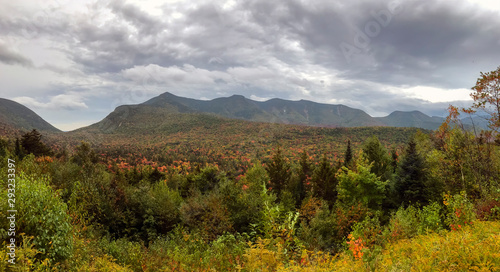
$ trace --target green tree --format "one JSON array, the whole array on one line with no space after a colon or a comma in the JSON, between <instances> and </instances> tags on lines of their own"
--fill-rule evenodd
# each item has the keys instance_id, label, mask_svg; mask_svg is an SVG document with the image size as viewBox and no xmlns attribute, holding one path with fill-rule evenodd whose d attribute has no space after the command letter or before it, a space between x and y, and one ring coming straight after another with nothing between
<instances>
[{"instance_id":1,"label":"green tree","mask_svg":"<svg viewBox=\"0 0 500 272\"><path fill-rule=\"evenodd\" d=\"M363 151L363 156L369 163L373 163L370 171L378 176L378 177L387 178L387 175L390 171L390 167L391 161L385 148L380 142L376 136L371 136L373 137L368 138L364 144L362 149Z\"/></svg>"},{"instance_id":2,"label":"green tree","mask_svg":"<svg viewBox=\"0 0 500 272\"><path fill-rule=\"evenodd\" d=\"M89 167L98 162L98 158L97 155L93 149L91 148L89 143L85 142L82 141L80 145L76 148L76 152L71 159L71 161L79 165L80 166L85 166Z\"/></svg>"},{"instance_id":3,"label":"green tree","mask_svg":"<svg viewBox=\"0 0 500 272\"><path fill-rule=\"evenodd\" d=\"M298 172L298 180L295 192L298 198L297 200L297 204L300 205L305 197L306 197L306 193L308 188L307 184L310 180L312 175L313 170L311 164L308 159L308 155L306 151L303 151L300 158Z\"/></svg>"},{"instance_id":4,"label":"green tree","mask_svg":"<svg viewBox=\"0 0 500 272\"><path fill-rule=\"evenodd\" d=\"M27 133L23 135L21 141L21 145L23 148L28 154L31 153L35 155L36 156L48 156L52 155L52 152L49 147L48 147L41 141L42 135L35 129L31 130L33 131Z\"/></svg>"},{"instance_id":5,"label":"green tree","mask_svg":"<svg viewBox=\"0 0 500 272\"><path fill-rule=\"evenodd\" d=\"M19 138L16 138L15 144L15 148L14 152L16 156L20 159L23 159L26 154L26 152L22 146L20 141Z\"/></svg>"},{"instance_id":6,"label":"green tree","mask_svg":"<svg viewBox=\"0 0 500 272\"><path fill-rule=\"evenodd\" d=\"M370 166L358 162L357 171L350 170L344 167L343 168L344 171L340 173L338 177L339 181L337 188L339 201L346 207L353 206L361 202L366 207L372 209L380 209L385 197L386 182L380 180L380 177L370 171Z\"/></svg>"},{"instance_id":7,"label":"green tree","mask_svg":"<svg viewBox=\"0 0 500 272\"><path fill-rule=\"evenodd\" d=\"M312 187L312 191L314 196L319 197L327 201L332 205L336 201L337 195L336 187L337 185L337 180L335 176L335 169L334 169L325 154L323 156L319 164L314 171L311 180Z\"/></svg>"},{"instance_id":8,"label":"green tree","mask_svg":"<svg viewBox=\"0 0 500 272\"><path fill-rule=\"evenodd\" d=\"M396 173L397 167L398 169L398 162L399 156L396 149L393 148L391 151L391 163L392 173Z\"/></svg>"},{"instance_id":9,"label":"green tree","mask_svg":"<svg viewBox=\"0 0 500 272\"><path fill-rule=\"evenodd\" d=\"M227 206L234 230L241 233L246 233L254 235L261 231L253 227L262 225L264 203L274 202L276 197L266 189L269 178L266 171L260 162L255 162L253 166L246 172L242 179L237 182L227 179L222 180L221 183L216 190L223 200L224 205Z\"/></svg>"},{"instance_id":10,"label":"green tree","mask_svg":"<svg viewBox=\"0 0 500 272\"><path fill-rule=\"evenodd\" d=\"M427 175L425 161L418 152L417 150L415 141L412 139L408 144L404 157L399 166L395 183L395 189L399 196L399 203L408 204L417 204L426 205L428 201L428 197L426 194L426 185L428 177Z\"/></svg>"},{"instance_id":11,"label":"green tree","mask_svg":"<svg viewBox=\"0 0 500 272\"><path fill-rule=\"evenodd\" d=\"M8 141L6 139L0 138L0 157L3 157L7 155L8 149Z\"/></svg>"},{"instance_id":12,"label":"green tree","mask_svg":"<svg viewBox=\"0 0 500 272\"><path fill-rule=\"evenodd\" d=\"M269 176L270 180L270 186L276 193L279 198L281 192L289 182L291 175L290 166L286 160L283 155L280 147L278 147L276 152L273 156L271 162L266 165L266 170Z\"/></svg>"},{"instance_id":13,"label":"green tree","mask_svg":"<svg viewBox=\"0 0 500 272\"><path fill-rule=\"evenodd\" d=\"M18 213L16 216L16 227L18 233L25 233L26 235L34 237L33 242L34 247L41 252L36 258L43 260L47 258L56 261L61 261L71 257L73 249L73 242L71 221L66 203L64 203L57 193L52 189L48 178L44 177L33 177L21 173L17 180L16 200L19 203L17 207ZM33 156L31 158L29 163L33 163Z\"/></svg>"},{"instance_id":14,"label":"green tree","mask_svg":"<svg viewBox=\"0 0 500 272\"><path fill-rule=\"evenodd\" d=\"M353 157L353 153L351 147L351 142L352 141L348 140L347 147L344 156L344 166L347 167L349 166L352 161Z\"/></svg>"}]
</instances>

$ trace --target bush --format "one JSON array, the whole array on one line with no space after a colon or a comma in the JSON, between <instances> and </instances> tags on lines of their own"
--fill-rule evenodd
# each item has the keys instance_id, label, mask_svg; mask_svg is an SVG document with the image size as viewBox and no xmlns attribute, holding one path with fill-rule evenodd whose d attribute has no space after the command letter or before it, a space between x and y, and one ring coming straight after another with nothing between
<instances>
[{"instance_id":1,"label":"bush","mask_svg":"<svg viewBox=\"0 0 500 272\"><path fill-rule=\"evenodd\" d=\"M58 192L54 192L49 185L49 180L43 177L35 178L31 176L27 176L22 173L17 178L16 196L18 211L17 217L18 233L25 233L30 236L34 237L32 246L41 252L36 258L41 259L48 258L55 261L61 261L71 257L73 246L71 219L68 213L67 205L61 199Z\"/></svg>"},{"instance_id":2,"label":"bush","mask_svg":"<svg viewBox=\"0 0 500 272\"><path fill-rule=\"evenodd\" d=\"M344 240L351 231L352 227L355 223L363 220L367 214L367 210L360 204L348 207L335 206L331 212L326 203L322 203L324 204L314 213L314 217L309 221L302 219L301 227L299 231L299 237L311 248L318 250L327 250L333 252L339 252L344 249Z\"/></svg>"},{"instance_id":3,"label":"bush","mask_svg":"<svg viewBox=\"0 0 500 272\"><path fill-rule=\"evenodd\" d=\"M248 246L240 235L235 235L227 233L220 236L211 243L207 243L198 232L188 232L180 227L178 227L165 237L161 237L151 243L145 256L147 259L142 271L236 271L237 266L242 264L242 256Z\"/></svg>"},{"instance_id":4,"label":"bush","mask_svg":"<svg viewBox=\"0 0 500 272\"><path fill-rule=\"evenodd\" d=\"M412 271L418 268L419 271L496 271L500 265L500 224L497 222L481 222L471 226L463 227L464 232L449 232L444 234L439 234L435 233L426 235L418 236L411 240L401 240L393 244L390 244L380 257L375 268L378 271Z\"/></svg>"},{"instance_id":5,"label":"bush","mask_svg":"<svg viewBox=\"0 0 500 272\"><path fill-rule=\"evenodd\" d=\"M106 253L115 258L118 263L131 268L135 271L142 271L142 265L144 257L143 254L145 250L144 246L137 242L133 242L123 238L115 240L108 240L107 238L103 238L100 242L100 246Z\"/></svg>"},{"instance_id":6,"label":"bush","mask_svg":"<svg viewBox=\"0 0 500 272\"><path fill-rule=\"evenodd\" d=\"M200 231L204 236L210 240L213 240L224 233L232 230L232 224L228 214L228 211L220 197L214 193L207 195L198 195L190 198L181 206L180 211L182 222L191 229Z\"/></svg>"},{"instance_id":7,"label":"bush","mask_svg":"<svg viewBox=\"0 0 500 272\"><path fill-rule=\"evenodd\" d=\"M394 241L402 239L408 239L421 234L425 234L431 232L438 232L443 229L443 222L441 214L442 210L439 204L434 202L419 209L411 205L406 208L400 207L396 213L394 213L384 231L384 238L386 242Z\"/></svg>"},{"instance_id":8,"label":"bush","mask_svg":"<svg viewBox=\"0 0 500 272\"><path fill-rule=\"evenodd\" d=\"M448 226L453 230L457 230L463 227L468 224L472 224L472 222L476 219L476 215L475 211L474 206L468 199L465 192L460 193L452 196L447 194L444 195L444 200L443 202L446 207L447 214L445 221Z\"/></svg>"}]
</instances>

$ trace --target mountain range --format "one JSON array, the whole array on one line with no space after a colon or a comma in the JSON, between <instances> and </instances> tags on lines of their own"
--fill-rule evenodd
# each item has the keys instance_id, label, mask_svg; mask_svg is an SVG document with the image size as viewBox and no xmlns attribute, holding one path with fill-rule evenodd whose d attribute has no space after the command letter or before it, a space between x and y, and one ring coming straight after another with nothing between
<instances>
[{"instance_id":1,"label":"mountain range","mask_svg":"<svg viewBox=\"0 0 500 272\"><path fill-rule=\"evenodd\" d=\"M433 130L438 128L445 119L441 117L431 117L419 111L412 111L408 112L396 111L385 117L372 117L365 112L361 110L342 105L323 104L305 100L296 101L292 101L275 98L263 102L251 100L240 95L234 95L229 97L217 98L209 101L186 98L177 96L167 92L151 99L139 105L165 108L180 113L208 113L228 118L252 121L292 124L326 127L353 127L376 126L405 127L416 127Z\"/></svg>"},{"instance_id":2,"label":"mountain range","mask_svg":"<svg viewBox=\"0 0 500 272\"><path fill-rule=\"evenodd\" d=\"M441 117L431 117L419 111L396 111L384 117L373 117L361 110L342 105L323 104L305 100L293 101L276 98L261 102L252 100L240 95L236 95L208 100L199 100L177 96L171 93L166 92L143 103L135 105L123 105L118 107L100 122L82 129L96 129L109 132L122 125L139 127L143 125L133 120L144 120L133 115L147 115L149 120L155 120L155 116L163 118L170 114L186 114L209 115L219 118L239 119L249 121L327 127L372 127L376 126L399 127L415 127L433 130L438 128L445 119ZM44 120L30 109L16 102L5 99L0 99L0 126L24 130L30 130L34 128L41 131L52 132L59 132L59 130Z\"/></svg>"}]
</instances>

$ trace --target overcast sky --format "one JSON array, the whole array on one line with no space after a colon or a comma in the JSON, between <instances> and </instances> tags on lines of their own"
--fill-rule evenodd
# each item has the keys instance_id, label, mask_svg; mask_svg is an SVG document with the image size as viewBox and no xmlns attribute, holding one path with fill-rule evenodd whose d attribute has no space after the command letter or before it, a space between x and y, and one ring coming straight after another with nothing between
<instances>
[{"instance_id":1,"label":"overcast sky","mask_svg":"<svg viewBox=\"0 0 500 272\"><path fill-rule=\"evenodd\" d=\"M0 0L0 96L22 103L62 130L70 130L99 121L119 105L140 103L167 91L180 96L201 99L210 99L238 94L254 100L265 100L276 97L293 100L303 99L332 104L342 104L363 110L373 116L384 116L395 110L419 110L430 115L443 115L449 104L468 105L470 90L481 73L495 70L500 64L500 0L473 1L469 0L402 0L398 1L360 0L333 1L329 0L183 1L142 1Z\"/></svg>"}]
</instances>

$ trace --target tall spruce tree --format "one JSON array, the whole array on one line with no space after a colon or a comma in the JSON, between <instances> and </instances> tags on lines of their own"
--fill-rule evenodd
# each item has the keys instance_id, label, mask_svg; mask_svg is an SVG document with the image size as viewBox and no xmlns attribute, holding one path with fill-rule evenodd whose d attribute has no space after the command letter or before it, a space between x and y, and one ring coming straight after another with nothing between
<instances>
[{"instance_id":1,"label":"tall spruce tree","mask_svg":"<svg viewBox=\"0 0 500 272\"><path fill-rule=\"evenodd\" d=\"M306 151L304 150L300 157L298 175L298 180L299 180L295 190L298 198L298 203L301 203L304 198L305 198L307 189L306 184L311 177L312 175L312 168L311 164L308 159L308 155Z\"/></svg>"},{"instance_id":2,"label":"tall spruce tree","mask_svg":"<svg viewBox=\"0 0 500 272\"><path fill-rule=\"evenodd\" d=\"M270 163L266 164L266 170L269 176L270 180L270 186L275 193L276 193L279 198L280 193L285 187L288 183L291 177L290 165L288 163L285 159L283 155L280 147L278 147L276 152L273 156Z\"/></svg>"},{"instance_id":3,"label":"tall spruce tree","mask_svg":"<svg viewBox=\"0 0 500 272\"><path fill-rule=\"evenodd\" d=\"M399 203L404 205L413 204L427 205L428 201L428 197L426 193L426 185L428 178L425 162L417 150L415 141L412 139L408 144L406 151L397 171L397 176L395 182L395 189L399 197Z\"/></svg>"},{"instance_id":4,"label":"tall spruce tree","mask_svg":"<svg viewBox=\"0 0 500 272\"><path fill-rule=\"evenodd\" d=\"M398 166L398 157L399 157L397 152L396 149L393 148L391 151L391 163L392 173L396 173Z\"/></svg>"},{"instance_id":5,"label":"tall spruce tree","mask_svg":"<svg viewBox=\"0 0 500 272\"><path fill-rule=\"evenodd\" d=\"M319 197L327 201L332 205L336 201L337 197L337 189L336 191L337 184L337 180L335 176L335 170L326 156L324 154L319 164L314 171L311 181L313 194L314 196Z\"/></svg>"},{"instance_id":6,"label":"tall spruce tree","mask_svg":"<svg viewBox=\"0 0 500 272\"><path fill-rule=\"evenodd\" d=\"M351 146L351 142L352 141L348 140L346 151L344 157L344 166L347 167L349 166L352 161L353 157L353 155Z\"/></svg>"}]
</instances>

